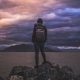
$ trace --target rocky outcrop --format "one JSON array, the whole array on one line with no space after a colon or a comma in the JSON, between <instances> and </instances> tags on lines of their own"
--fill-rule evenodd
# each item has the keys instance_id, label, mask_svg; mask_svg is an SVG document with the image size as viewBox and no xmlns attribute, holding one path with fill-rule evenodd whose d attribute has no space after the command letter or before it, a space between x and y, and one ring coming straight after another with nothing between
<instances>
[{"instance_id":1,"label":"rocky outcrop","mask_svg":"<svg viewBox=\"0 0 80 80\"><path fill-rule=\"evenodd\" d=\"M1 77L0 75L0 80L5 80Z\"/></svg>"},{"instance_id":2,"label":"rocky outcrop","mask_svg":"<svg viewBox=\"0 0 80 80\"><path fill-rule=\"evenodd\" d=\"M39 65L39 67L38 68L34 68L23 66L19 66L13 67L13 68L10 73L9 76L9 80L11 80L11 77L16 75L18 78L21 76L23 77L23 80L70 80L74 79L74 72L72 71L73 70L68 67L64 67L66 66L60 68L60 66L58 65L53 65L49 62L47 62L47 63Z\"/></svg>"}]
</instances>

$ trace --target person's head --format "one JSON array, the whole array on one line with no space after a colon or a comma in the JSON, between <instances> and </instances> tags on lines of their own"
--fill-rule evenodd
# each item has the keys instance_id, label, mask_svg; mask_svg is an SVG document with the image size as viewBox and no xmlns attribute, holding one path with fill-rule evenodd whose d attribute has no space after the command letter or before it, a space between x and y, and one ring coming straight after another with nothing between
<instances>
[{"instance_id":1,"label":"person's head","mask_svg":"<svg viewBox=\"0 0 80 80\"><path fill-rule=\"evenodd\" d=\"M43 24L43 20L40 18L38 18L37 23L42 24Z\"/></svg>"}]
</instances>

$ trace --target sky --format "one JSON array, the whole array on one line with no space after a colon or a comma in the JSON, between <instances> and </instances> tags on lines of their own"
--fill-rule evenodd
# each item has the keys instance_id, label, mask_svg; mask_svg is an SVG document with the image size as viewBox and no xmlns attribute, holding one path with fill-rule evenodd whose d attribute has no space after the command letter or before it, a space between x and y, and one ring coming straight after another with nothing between
<instances>
[{"instance_id":1,"label":"sky","mask_svg":"<svg viewBox=\"0 0 80 80\"><path fill-rule=\"evenodd\" d=\"M79 3L80 5L80 0L0 0L0 27L7 25L13 24L18 22L22 20L35 20L39 17L40 17L46 20L52 20L57 19L66 21L67 20L69 21L73 18L77 19L78 21L80 17L80 7Z\"/></svg>"},{"instance_id":2,"label":"sky","mask_svg":"<svg viewBox=\"0 0 80 80\"><path fill-rule=\"evenodd\" d=\"M49 33L49 36L52 38L58 38L63 39L64 36L64 39L68 38L72 39L72 38L76 39L80 39L80 26L79 28L80 24L80 0L0 0L0 31L1 29L0 33L0 37L2 41L7 37L8 38L10 34L10 36L9 40L10 39L14 37L19 38L17 39L21 38L21 40L23 36L23 41L24 39L24 38L27 39L31 36L31 32L35 23L37 19L38 18L42 18L44 21L45 25L48 29ZM21 34L18 30L20 30L16 27L20 27L21 32L24 28L24 32L25 30L24 34L22 31ZM60 37L55 36L58 34L59 34L61 35L57 35ZM17 34L15 34L16 32L14 31L17 31ZM28 38L27 36L26 38L25 37L27 34ZM29 31L29 27L30 29L31 31ZM7 29L5 28L6 26L7 28ZM63 34L61 33L62 31L63 33ZM52 33L54 32L55 34ZM22 35L22 37L20 36ZM56 33L57 31L57 34Z\"/></svg>"}]
</instances>

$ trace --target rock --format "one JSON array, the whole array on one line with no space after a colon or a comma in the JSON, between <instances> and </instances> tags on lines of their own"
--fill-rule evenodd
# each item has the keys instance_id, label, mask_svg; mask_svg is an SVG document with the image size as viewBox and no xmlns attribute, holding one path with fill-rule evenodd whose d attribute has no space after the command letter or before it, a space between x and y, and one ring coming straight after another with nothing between
<instances>
[{"instance_id":1,"label":"rock","mask_svg":"<svg viewBox=\"0 0 80 80\"><path fill-rule=\"evenodd\" d=\"M33 68L24 66L17 66L13 67L13 68L10 73L9 75L9 79L11 79L11 77L15 77L20 78L18 77L23 77L24 80L25 80L32 77L33 75Z\"/></svg>"},{"instance_id":2,"label":"rock","mask_svg":"<svg viewBox=\"0 0 80 80\"><path fill-rule=\"evenodd\" d=\"M48 80L49 78L49 73L51 66L47 63L40 65L37 70L37 74L35 75L34 80ZM34 70L36 70L35 68Z\"/></svg>"},{"instance_id":3,"label":"rock","mask_svg":"<svg viewBox=\"0 0 80 80\"><path fill-rule=\"evenodd\" d=\"M30 67L22 66L17 66L13 67L13 68L10 73L9 75L9 79L11 80L14 76L14 78L19 78L17 79L21 78L21 80L23 78L25 80L31 80L29 79L34 80L48 80L50 76L50 71L52 67L49 63L45 63L45 64L38 65L40 66L38 68L34 68L34 69ZM23 77L21 77L21 76L22 76Z\"/></svg>"},{"instance_id":4,"label":"rock","mask_svg":"<svg viewBox=\"0 0 80 80\"><path fill-rule=\"evenodd\" d=\"M12 77L14 77L18 79L18 80L22 79L20 80L73 80L74 76L73 74L74 74L71 68L63 66L63 67L58 66L60 65L53 65L49 62L46 62L46 63L39 65L39 67L38 68L34 68L25 66L17 66L13 67L13 68L10 73L9 78L11 80ZM66 71L67 70L69 71ZM68 74L65 74L66 73Z\"/></svg>"},{"instance_id":5,"label":"rock","mask_svg":"<svg viewBox=\"0 0 80 80\"><path fill-rule=\"evenodd\" d=\"M1 77L0 75L0 80L5 80Z\"/></svg>"}]
</instances>

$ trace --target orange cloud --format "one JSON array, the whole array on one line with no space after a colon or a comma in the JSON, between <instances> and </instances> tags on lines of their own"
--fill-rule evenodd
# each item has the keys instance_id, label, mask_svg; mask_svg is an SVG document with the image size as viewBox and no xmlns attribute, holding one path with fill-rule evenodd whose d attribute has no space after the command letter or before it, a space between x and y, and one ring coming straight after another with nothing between
<instances>
[{"instance_id":1,"label":"orange cloud","mask_svg":"<svg viewBox=\"0 0 80 80\"><path fill-rule=\"evenodd\" d=\"M38 15L48 9L46 8L49 7L53 5L54 4L56 4L56 0L6 0L4 1L8 1L8 2L16 4L18 6L11 7L5 8L7 9L1 9L0 12L0 16L1 20L0 21L0 25L9 24L15 23L15 22L20 20L25 19L25 18L31 20L29 19L34 19L36 15L37 17Z\"/></svg>"},{"instance_id":2,"label":"orange cloud","mask_svg":"<svg viewBox=\"0 0 80 80\"><path fill-rule=\"evenodd\" d=\"M40 12L46 9L46 8L43 7L49 7L53 4L56 3L56 0L8 0L10 1L18 5L18 6L12 8L12 11L15 12L20 12L21 13L26 12L30 13L28 12L32 13L31 12L35 14ZM8 11L10 10L11 11L9 8Z\"/></svg>"},{"instance_id":3,"label":"orange cloud","mask_svg":"<svg viewBox=\"0 0 80 80\"><path fill-rule=\"evenodd\" d=\"M2 26L11 24L21 20L28 19L29 20L33 18L33 15L29 14L31 15L28 14L28 15L14 14L11 14L7 12L0 12L1 17L0 22L1 27Z\"/></svg>"}]
</instances>

